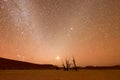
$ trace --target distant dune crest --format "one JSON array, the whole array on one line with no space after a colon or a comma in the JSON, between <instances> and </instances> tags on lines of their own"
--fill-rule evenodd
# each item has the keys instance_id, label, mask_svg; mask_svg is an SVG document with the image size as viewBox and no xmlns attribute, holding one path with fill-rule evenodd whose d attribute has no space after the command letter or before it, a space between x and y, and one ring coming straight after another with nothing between
<instances>
[{"instance_id":1,"label":"distant dune crest","mask_svg":"<svg viewBox=\"0 0 120 80\"><path fill-rule=\"evenodd\" d=\"M57 66L55 66L51 64L37 64L26 62L25 62L14 60L2 58L0 58L0 69L4 70L5 69L56 69Z\"/></svg>"},{"instance_id":2,"label":"distant dune crest","mask_svg":"<svg viewBox=\"0 0 120 80\"><path fill-rule=\"evenodd\" d=\"M25 62L14 60L2 58L0 58L0 70L7 70L5 69L10 70L14 69L12 70L17 69L58 69L56 70L60 69L64 69L62 67L58 67L51 64L37 64L33 63ZM120 69L120 65L117 65L113 66L93 66L79 67L76 68L80 69L89 69L93 70L98 69Z\"/></svg>"}]
</instances>

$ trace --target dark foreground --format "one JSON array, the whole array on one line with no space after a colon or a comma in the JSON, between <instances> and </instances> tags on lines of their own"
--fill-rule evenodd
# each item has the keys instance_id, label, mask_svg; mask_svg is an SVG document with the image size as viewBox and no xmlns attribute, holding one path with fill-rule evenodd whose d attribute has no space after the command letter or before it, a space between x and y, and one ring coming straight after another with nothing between
<instances>
[{"instance_id":1,"label":"dark foreground","mask_svg":"<svg viewBox=\"0 0 120 80\"><path fill-rule=\"evenodd\" d=\"M80 70L76 72L74 71L70 71L66 72L68 71L56 70L0 70L0 80L120 80L120 70Z\"/></svg>"}]
</instances>

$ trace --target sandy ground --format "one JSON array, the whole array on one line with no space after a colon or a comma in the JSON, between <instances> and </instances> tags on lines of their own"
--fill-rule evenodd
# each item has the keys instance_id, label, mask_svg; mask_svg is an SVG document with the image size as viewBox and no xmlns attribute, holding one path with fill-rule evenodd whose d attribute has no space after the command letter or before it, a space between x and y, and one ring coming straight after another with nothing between
<instances>
[{"instance_id":1,"label":"sandy ground","mask_svg":"<svg viewBox=\"0 0 120 80\"><path fill-rule=\"evenodd\" d=\"M78 72L72 71L68 71L68 72L60 70L0 70L0 80L120 80L120 70L79 70Z\"/></svg>"}]
</instances>

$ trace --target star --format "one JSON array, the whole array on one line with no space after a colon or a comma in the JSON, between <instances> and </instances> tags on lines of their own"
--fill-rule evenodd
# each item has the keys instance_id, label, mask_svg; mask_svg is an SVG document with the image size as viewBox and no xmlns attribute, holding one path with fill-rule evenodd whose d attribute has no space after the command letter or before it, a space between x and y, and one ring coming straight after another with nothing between
<instances>
[{"instance_id":1,"label":"star","mask_svg":"<svg viewBox=\"0 0 120 80\"><path fill-rule=\"evenodd\" d=\"M71 27L70 29L72 32L73 28L73 27Z\"/></svg>"},{"instance_id":2,"label":"star","mask_svg":"<svg viewBox=\"0 0 120 80\"><path fill-rule=\"evenodd\" d=\"M22 36L24 33L25 32L21 32Z\"/></svg>"}]
</instances>

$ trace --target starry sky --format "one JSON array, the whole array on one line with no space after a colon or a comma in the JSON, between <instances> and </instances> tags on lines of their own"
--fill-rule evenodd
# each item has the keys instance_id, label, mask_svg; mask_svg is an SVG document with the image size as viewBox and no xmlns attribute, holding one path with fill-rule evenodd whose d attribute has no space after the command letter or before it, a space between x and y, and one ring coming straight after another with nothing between
<instances>
[{"instance_id":1,"label":"starry sky","mask_svg":"<svg viewBox=\"0 0 120 80\"><path fill-rule=\"evenodd\" d=\"M84 66L87 65L113 65L120 64L120 0L0 0L0 57L8 58L17 60L43 64L61 64L61 60L62 61L69 58L70 59L74 56L78 65ZM57 57L61 58L58 60L55 58Z\"/></svg>"}]
</instances>

